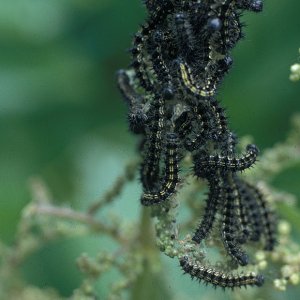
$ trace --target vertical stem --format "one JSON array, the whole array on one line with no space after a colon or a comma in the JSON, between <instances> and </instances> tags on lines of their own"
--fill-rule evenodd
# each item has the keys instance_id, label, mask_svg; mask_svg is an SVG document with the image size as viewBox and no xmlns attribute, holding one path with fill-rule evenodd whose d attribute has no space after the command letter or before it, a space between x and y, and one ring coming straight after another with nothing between
<instances>
[{"instance_id":1,"label":"vertical stem","mask_svg":"<svg viewBox=\"0 0 300 300\"><path fill-rule=\"evenodd\" d=\"M159 250L155 242L155 233L153 229L151 217L151 208L143 207L141 212L140 233L139 235L140 249L144 259L143 271L138 278L132 288L131 300L139 300L141 299L146 300L159 299L163 299L167 300L171 298L164 282L161 271L161 262Z\"/></svg>"},{"instance_id":2,"label":"vertical stem","mask_svg":"<svg viewBox=\"0 0 300 300\"><path fill-rule=\"evenodd\" d=\"M155 243L155 234L152 225L151 212L151 208L143 206L142 208L141 217L140 228L139 239L141 247L145 252L151 251L156 252L158 252L157 247Z\"/></svg>"}]
</instances>

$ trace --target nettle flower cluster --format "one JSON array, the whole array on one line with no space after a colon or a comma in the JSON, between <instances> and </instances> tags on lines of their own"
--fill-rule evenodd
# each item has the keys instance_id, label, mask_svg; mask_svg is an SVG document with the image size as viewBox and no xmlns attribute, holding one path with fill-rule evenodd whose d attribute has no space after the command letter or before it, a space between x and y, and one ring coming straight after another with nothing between
<instances>
[{"instance_id":1,"label":"nettle flower cluster","mask_svg":"<svg viewBox=\"0 0 300 300\"><path fill-rule=\"evenodd\" d=\"M128 115L130 130L141 137L139 149L142 159L140 176L143 188L141 203L145 206L154 206L164 214L164 203L171 200L183 185L184 173L181 166L183 158L188 155L192 156L193 174L208 183L209 190L203 216L192 238L193 243L199 245L211 235L213 228L218 230L220 239L224 248L236 265L245 266L249 264L249 257L243 246L250 244L263 244L265 250L273 250L275 243L275 219L259 189L241 178L239 173L253 166L256 161L259 151L255 145L249 144L242 154L237 153L237 136L230 130L225 112L216 99L215 95L224 76L232 66L231 50L243 36L240 16L246 10L260 13L263 6L262 0L145 0L149 14L148 19L135 36L132 49L132 61L130 69L119 71L118 76L119 87L129 107ZM183 253L179 258L182 269L193 277L216 286L226 287L261 286L264 281L263 276L252 272L232 275L228 270L218 270L211 266L202 264L187 253Z\"/></svg>"}]
</instances>

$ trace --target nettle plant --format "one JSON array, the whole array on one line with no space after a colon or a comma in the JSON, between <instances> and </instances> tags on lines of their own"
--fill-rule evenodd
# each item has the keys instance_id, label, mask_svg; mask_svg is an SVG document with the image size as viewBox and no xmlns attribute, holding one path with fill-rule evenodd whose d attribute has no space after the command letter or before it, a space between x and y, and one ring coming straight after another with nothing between
<instances>
[{"instance_id":1,"label":"nettle plant","mask_svg":"<svg viewBox=\"0 0 300 300\"><path fill-rule=\"evenodd\" d=\"M167 277L168 268L162 273L160 251L169 257L176 258L184 272L204 283L234 291L230 294L233 299L271 298L272 290L285 290L287 285L300 285L300 246L292 239L291 228L297 228L300 213L297 208L295 196L271 187L272 179L300 161L300 115L293 117L291 131L285 141L260 154L259 163L255 164L259 151L249 137L239 139L229 128L225 112L215 97L223 77L229 70L232 63L230 51L243 35L240 17L244 11L260 12L264 3L259 0L209 0L205 1L165 0L149 0L145 2L148 11L148 19L135 36L132 49L132 63L130 69L118 71L118 85L128 105L128 117L130 130L140 137L138 149L139 158L128 164L109 190L85 211L81 211L55 205L44 184L39 179L32 182L33 200L24 208L15 241L12 245L0 244L0 299L65 299L52 288L43 289L26 285L18 271L27 258L50 241L73 236L97 235L110 237L115 243L114 251L100 251L94 258L84 253L77 259L77 266L84 276L83 282L68 299L101 299L97 285L106 273L117 270L119 274L109 288L106 299L147 299L146 295L174 299L172 291L165 292L163 273ZM141 219L130 224L121 213L119 217L106 217L101 213L117 200L126 186L133 181L140 181L143 189L141 200ZM291 67L291 80L299 80L299 67L297 63ZM254 286L252 290L233 289L242 286ZM153 282L157 282L157 295L153 289Z\"/></svg>"}]
</instances>

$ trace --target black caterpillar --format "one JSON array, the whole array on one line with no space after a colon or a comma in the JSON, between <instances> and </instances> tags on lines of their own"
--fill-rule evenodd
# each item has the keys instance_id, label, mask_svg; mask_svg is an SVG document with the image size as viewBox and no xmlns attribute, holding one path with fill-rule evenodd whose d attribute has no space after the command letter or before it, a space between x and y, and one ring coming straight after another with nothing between
<instances>
[{"instance_id":1,"label":"black caterpillar","mask_svg":"<svg viewBox=\"0 0 300 300\"><path fill-rule=\"evenodd\" d=\"M251 242L264 240L266 250L272 251L276 243L275 219L260 191L240 177L239 173L255 165L259 151L255 145L248 145L244 154L236 153L237 137L229 128L227 118L224 110L214 97L224 76L231 68L233 61L229 52L243 36L242 25L240 18L244 11L260 12L263 7L263 0L144 0L148 11L148 18L134 37L131 53L132 61L130 69L119 71L118 76L119 87L128 105L128 114L129 128L133 133L141 136L142 142L139 150L143 159L140 175L143 188L141 203L146 206L158 206L175 195L179 186L181 160L188 153L192 154L194 167L193 171L196 176L208 182L209 191L203 218L193 236L193 241L199 244L209 236L213 227L219 228L220 238L228 254L237 264L244 266L248 264L249 258L242 246ZM230 287L247 285L258 286L263 285L263 277L259 275L229 275L224 272L218 272L211 268L191 263L185 257L180 260L181 265L185 272L215 286ZM222 220L215 225L217 219Z\"/></svg>"},{"instance_id":2,"label":"black caterpillar","mask_svg":"<svg viewBox=\"0 0 300 300\"><path fill-rule=\"evenodd\" d=\"M184 256L184 257L180 258L180 264L184 272L190 274L192 278L195 278L200 281L204 281L205 283L210 284L216 287L229 288L233 289L237 287L250 286L257 286L259 287L263 285L264 279L262 275L258 275L253 272L246 274L227 274L212 268L197 264L190 261L188 257Z\"/></svg>"}]
</instances>

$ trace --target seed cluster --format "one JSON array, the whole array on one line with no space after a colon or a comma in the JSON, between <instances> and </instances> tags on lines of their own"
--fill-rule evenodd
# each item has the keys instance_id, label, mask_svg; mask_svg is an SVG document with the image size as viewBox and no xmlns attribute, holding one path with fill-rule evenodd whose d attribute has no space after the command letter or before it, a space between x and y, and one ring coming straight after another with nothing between
<instances>
[{"instance_id":1,"label":"seed cluster","mask_svg":"<svg viewBox=\"0 0 300 300\"><path fill-rule=\"evenodd\" d=\"M228 255L239 265L244 266L249 263L249 258L243 247L246 243L263 241L265 250L273 250L275 243L275 219L260 191L240 177L238 173L252 167L256 161L259 151L255 145L248 145L244 154L238 154L236 148L238 141L234 133L229 129L226 113L214 96L224 76L232 66L231 50L243 35L240 17L244 10L258 12L262 10L262 0L145 0L149 15L148 19L135 36L131 50L132 58L131 67L127 70L119 70L118 75L118 85L128 105L128 117L130 130L134 133L140 135L142 141L139 149L143 159L140 176L143 188L141 203L146 206L159 205L168 200L177 192L180 186L180 164L183 157L191 153L193 160L193 171L196 176L208 182L209 191L202 220L194 232L193 241L199 244L210 235L213 227L218 226L221 239ZM193 265L186 256L181 258L181 265L185 272L215 286L229 287L245 285L263 285L263 276L251 274L233 277L208 267ZM221 216L221 220L217 223L217 216Z\"/></svg>"}]
</instances>

